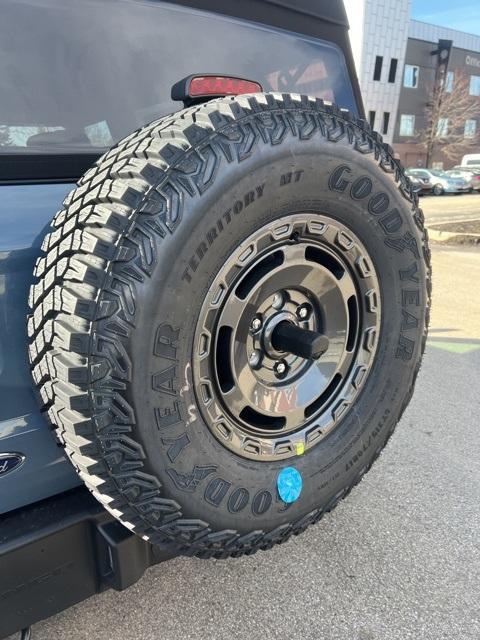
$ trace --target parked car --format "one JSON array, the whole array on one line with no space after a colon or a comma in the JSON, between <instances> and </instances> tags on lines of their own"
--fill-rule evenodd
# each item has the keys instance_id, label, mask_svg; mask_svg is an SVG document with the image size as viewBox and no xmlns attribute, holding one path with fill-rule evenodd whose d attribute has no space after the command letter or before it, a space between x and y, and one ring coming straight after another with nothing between
<instances>
[{"instance_id":1,"label":"parked car","mask_svg":"<svg viewBox=\"0 0 480 640\"><path fill-rule=\"evenodd\" d=\"M479 169L457 166L452 169L445 172L450 176L454 178L462 178L469 182L471 190L480 191L480 167Z\"/></svg>"},{"instance_id":2,"label":"parked car","mask_svg":"<svg viewBox=\"0 0 480 640\"><path fill-rule=\"evenodd\" d=\"M461 163L462 166L467 166L471 167L472 166L480 168L480 154L467 154L463 156Z\"/></svg>"},{"instance_id":3,"label":"parked car","mask_svg":"<svg viewBox=\"0 0 480 640\"><path fill-rule=\"evenodd\" d=\"M432 186L428 178L423 178L416 176L412 174L407 174L414 190L418 195L424 195L428 194L432 192Z\"/></svg>"},{"instance_id":4,"label":"parked car","mask_svg":"<svg viewBox=\"0 0 480 640\"><path fill-rule=\"evenodd\" d=\"M461 193L468 192L470 189L469 183L463 178L454 178L447 175L444 171L422 168L410 168L405 171L409 177L413 176L424 180L428 180L428 183L431 184L432 193L435 195L441 195L445 193Z\"/></svg>"},{"instance_id":5,"label":"parked car","mask_svg":"<svg viewBox=\"0 0 480 640\"><path fill-rule=\"evenodd\" d=\"M0 638L107 588L126 589L152 564L178 554L208 558L237 557L269 549L317 522L354 488L382 451L410 399L426 340L430 270L428 243L412 187L388 145L365 123L342 1L256 0L220 3L215 0L139 1L4 0L1 7L0 138Z\"/></svg>"}]
</instances>

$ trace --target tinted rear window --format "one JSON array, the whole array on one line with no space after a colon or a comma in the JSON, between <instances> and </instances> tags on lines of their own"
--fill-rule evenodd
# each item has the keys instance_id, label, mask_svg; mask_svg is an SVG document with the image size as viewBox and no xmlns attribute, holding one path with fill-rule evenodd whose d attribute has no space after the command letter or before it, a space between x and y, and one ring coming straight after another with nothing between
<instances>
[{"instance_id":1,"label":"tinted rear window","mask_svg":"<svg viewBox=\"0 0 480 640\"><path fill-rule=\"evenodd\" d=\"M188 74L209 72L244 77L259 81L266 91L290 91L318 96L356 112L353 95L342 52L333 45L301 36L217 15L146 0L84 0L80 3L61 0L3 0L1 9L0 36L0 153L78 153L102 150L140 126L182 107L170 99L171 85Z\"/></svg>"}]
</instances>

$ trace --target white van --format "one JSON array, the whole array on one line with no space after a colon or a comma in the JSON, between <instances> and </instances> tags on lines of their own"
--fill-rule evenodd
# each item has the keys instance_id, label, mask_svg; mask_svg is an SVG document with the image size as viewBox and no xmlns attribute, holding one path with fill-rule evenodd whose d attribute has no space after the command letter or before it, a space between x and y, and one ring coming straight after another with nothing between
<instances>
[{"instance_id":1,"label":"white van","mask_svg":"<svg viewBox=\"0 0 480 640\"><path fill-rule=\"evenodd\" d=\"M463 156L461 164L463 167L470 166L479 166L480 168L480 154L468 154Z\"/></svg>"}]
</instances>

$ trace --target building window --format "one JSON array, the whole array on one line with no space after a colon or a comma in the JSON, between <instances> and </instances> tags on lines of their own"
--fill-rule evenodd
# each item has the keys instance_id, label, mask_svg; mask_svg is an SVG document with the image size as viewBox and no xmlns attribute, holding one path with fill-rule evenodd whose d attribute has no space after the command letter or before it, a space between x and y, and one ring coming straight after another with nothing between
<instances>
[{"instance_id":1,"label":"building window","mask_svg":"<svg viewBox=\"0 0 480 640\"><path fill-rule=\"evenodd\" d=\"M381 77L382 66L383 62L383 57L381 56L376 56L374 72L374 76L373 77L374 81L379 81Z\"/></svg>"},{"instance_id":2,"label":"building window","mask_svg":"<svg viewBox=\"0 0 480 640\"><path fill-rule=\"evenodd\" d=\"M392 58L390 62L390 66L388 80L389 83L394 83L396 78L396 74L398 62L398 60L394 58Z\"/></svg>"},{"instance_id":3,"label":"building window","mask_svg":"<svg viewBox=\"0 0 480 640\"><path fill-rule=\"evenodd\" d=\"M390 116L390 112L384 112L383 115L383 119L382 134L384 134L384 135L388 133L389 121Z\"/></svg>"},{"instance_id":4,"label":"building window","mask_svg":"<svg viewBox=\"0 0 480 640\"><path fill-rule=\"evenodd\" d=\"M469 91L470 95L475 96L480 96L480 76L472 75L470 77L470 89Z\"/></svg>"},{"instance_id":5,"label":"building window","mask_svg":"<svg viewBox=\"0 0 480 640\"><path fill-rule=\"evenodd\" d=\"M375 111L369 111L369 123L371 128L374 129L375 125L375 121L376 113Z\"/></svg>"},{"instance_id":6,"label":"building window","mask_svg":"<svg viewBox=\"0 0 480 640\"><path fill-rule=\"evenodd\" d=\"M399 136L413 136L415 127L415 115L410 115L402 114L400 118L400 123Z\"/></svg>"},{"instance_id":7,"label":"building window","mask_svg":"<svg viewBox=\"0 0 480 640\"><path fill-rule=\"evenodd\" d=\"M419 67L411 65L405 65L404 78L404 86L411 88L417 88L418 84L419 72Z\"/></svg>"},{"instance_id":8,"label":"building window","mask_svg":"<svg viewBox=\"0 0 480 640\"><path fill-rule=\"evenodd\" d=\"M454 72L452 71L448 71L446 75L445 86L445 91L450 94L453 90L454 80Z\"/></svg>"},{"instance_id":9,"label":"building window","mask_svg":"<svg viewBox=\"0 0 480 640\"><path fill-rule=\"evenodd\" d=\"M437 127L436 136L439 137L446 137L448 134L448 118L439 118L437 123Z\"/></svg>"},{"instance_id":10,"label":"building window","mask_svg":"<svg viewBox=\"0 0 480 640\"><path fill-rule=\"evenodd\" d=\"M471 119L467 119L465 123L464 132L464 137L467 138L474 138L476 134L476 120Z\"/></svg>"}]
</instances>

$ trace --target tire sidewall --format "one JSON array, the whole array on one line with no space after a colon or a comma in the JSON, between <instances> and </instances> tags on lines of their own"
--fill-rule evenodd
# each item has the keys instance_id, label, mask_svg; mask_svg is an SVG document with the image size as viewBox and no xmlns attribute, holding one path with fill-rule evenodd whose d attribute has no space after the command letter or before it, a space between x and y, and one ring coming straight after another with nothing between
<instances>
[{"instance_id":1,"label":"tire sidewall","mask_svg":"<svg viewBox=\"0 0 480 640\"><path fill-rule=\"evenodd\" d=\"M232 529L241 533L259 529L270 529L300 518L316 508L326 505L351 486L376 457L394 427L408 397L422 345L425 306L425 272L411 203L371 156L363 156L346 142L332 142L319 137L306 141L287 137L280 145L260 144L246 160L222 161L207 191L184 198L182 219L163 237L153 235L155 266L149 280L135 284L135 327L125 346L133 365L127 396L136 418L132 436L145 450L144 470L160 479L165 496L179 502L185 518L201 518L215 530ZM212 434L201 416L192 383L193 336L200 308L215 275L235 248L255 230L292 212L309 212L329 216L349 227L365 246L379 276L382 308L381 328L374 366L354 406L330 435L302 456L276 462L259 462L243 458L226 449ZM279 499L275 483L280 469L294 465L304 478L301 497L289 507ZM373 212L378 194L386 194L390 206L380 214ZM158 349L159 340L170 349ZM246 206L250 192L255 196Z\"/></svg>"}]
</instances>

